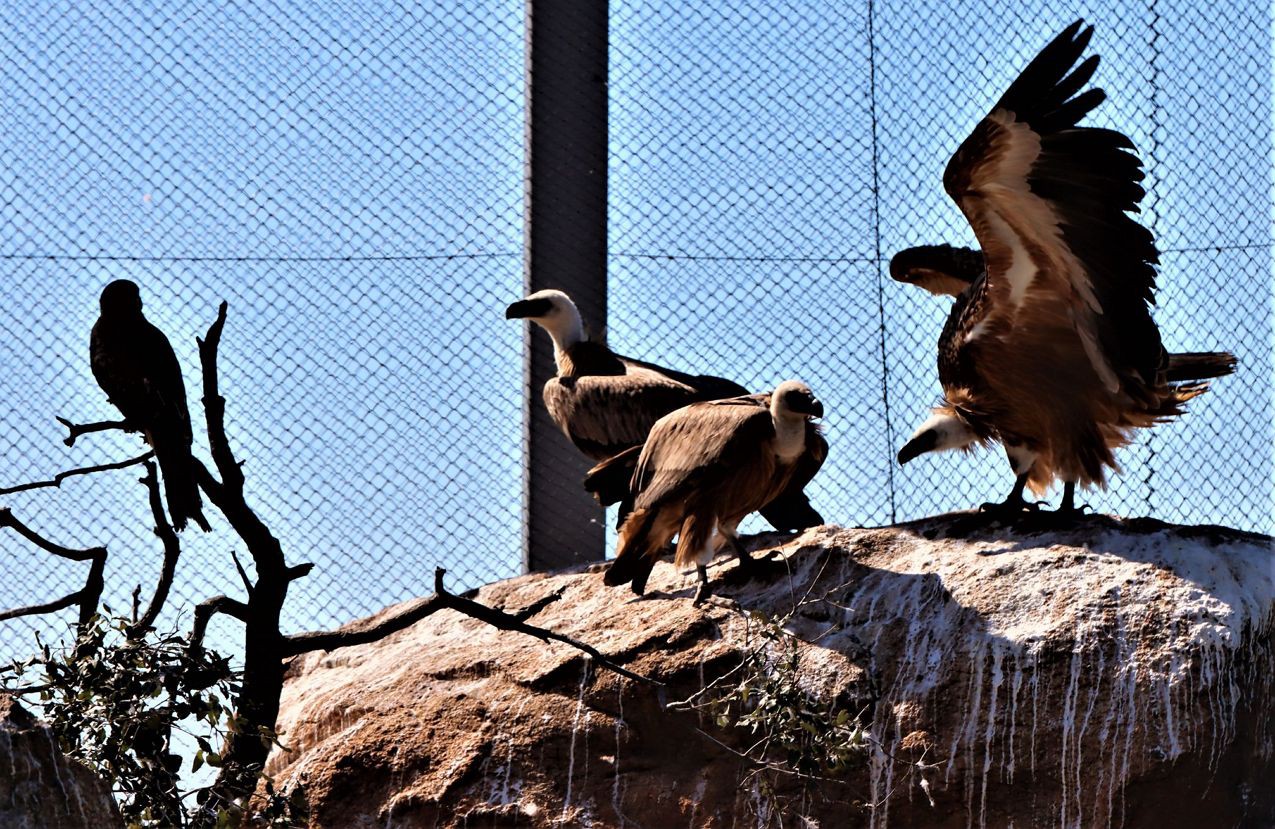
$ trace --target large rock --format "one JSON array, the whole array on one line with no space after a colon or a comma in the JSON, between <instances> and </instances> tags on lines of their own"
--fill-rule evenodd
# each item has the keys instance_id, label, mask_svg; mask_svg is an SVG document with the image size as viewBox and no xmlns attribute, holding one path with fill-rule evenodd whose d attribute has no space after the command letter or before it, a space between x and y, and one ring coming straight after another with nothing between
<instances>
[{"instance_id":1,"label":"large rock","mask_svg":"<svg viewBox=\"0 0 1275 829\"><path fill-rule=\"evenodd\" d=\"M0 828L9 829L102 829L124 826L108 786L89 769L65 757L58 748L50 730L10 697L0 695Z\"/></svg>"},{"instance_id":2,"label":"large rock","mask_svg":"<svg viewBox=\"0 0 1275 829\"><path fill-rule=\"evenodd\" d=\"M1275 659L1272 652L1275 588L1271 539L1218 528L1177 528L1153 522L1091 518L1067 530L991 527L969 516L948 516L885 529L818 528L794 538L758 537L754 549L776 544L785 574L732 586L733 563L713 568L716 598L692 608L693 579L660 564L643 599L603 586L596 572L529 576L486 586L477 598L513 612L556 594L530 621L591 643L615 660L667 684L655 689L597 669L568 646L543 644L445 610L377 644L303 657L291 669L278 726L292 753L274 755L270 768L280 786L304 788L316 827L537 826L992 826L1265 827L1275 824ZM742 757L778 718L756 734L700 710L673 707L740 664L742 653L770 653L765 670L782 679L786 639L766 640L764 615L785 620L784 629L808 643L797 647L799 684L809 700L859 712L868 726L863 751L848 767L805 779L788 773L795 758L771 751L766 769Z\"/></svg>"}]
</instances>

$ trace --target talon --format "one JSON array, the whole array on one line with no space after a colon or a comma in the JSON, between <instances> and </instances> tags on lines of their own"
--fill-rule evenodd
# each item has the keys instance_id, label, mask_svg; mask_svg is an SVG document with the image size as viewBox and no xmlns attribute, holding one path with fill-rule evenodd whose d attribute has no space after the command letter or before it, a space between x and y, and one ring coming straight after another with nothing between
<instances>
[{"instance_id":1,"label":"talon","mask_svg":"<svg viewBox=\"0 0 1275 829\"><path fill-rule=\"evenodd\" d=\"M692 602L692 607L699 607L711 595L711 591L707 583L701 583L698 588Z\"/></svg>"}]
</instances>

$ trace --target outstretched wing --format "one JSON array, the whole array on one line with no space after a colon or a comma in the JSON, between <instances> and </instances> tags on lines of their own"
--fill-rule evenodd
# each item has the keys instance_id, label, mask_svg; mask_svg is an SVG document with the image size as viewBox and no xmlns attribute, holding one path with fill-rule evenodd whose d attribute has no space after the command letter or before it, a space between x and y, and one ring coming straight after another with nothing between
<instances>
[{"instance_id":1,"label":"outstretched wing","mask_svg":"<svg viewBox=\"0 0 1275 829\"><path fill-rule=\"evenodd\" d=\"M1159 336L1147 306L1153 299L1157 253L1150 233L1130 217L1144 194L1142 165L1126 135L1110 130L1076 126L1079 120L1106 97L1101 89L1084 89L1099 62L1095 55L1077 64L1093 33L1078 20L1047 45L1019 76L951 158L944 175L945 187L971 224L987 260L987 312L975 334L991 336L1031 322L1020 317L1031 306L1065 309L1099 378L1111 392L1119 389L1122 377L1135 376L1152 383L1161 355Z\"/></svg>"}]
</instances>

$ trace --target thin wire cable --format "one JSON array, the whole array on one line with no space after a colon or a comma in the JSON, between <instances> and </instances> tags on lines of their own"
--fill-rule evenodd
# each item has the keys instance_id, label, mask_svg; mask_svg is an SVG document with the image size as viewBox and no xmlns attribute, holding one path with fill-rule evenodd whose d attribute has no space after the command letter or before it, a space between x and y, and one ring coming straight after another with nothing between
<instances>
[{"instance_id":1,"label":"thin wire cable","mask_svg":"<svg viewBox=\"0 0 1275 829\"><path fill-rule=\"evenodd\" d=\"M869 77L869 92L871 132L873 218L874 254L878 264L882 261L881 246L879 168L874 17L874 0L869 0L867 14ZM890 522L897 523L896 499L893 463L893 452L894 442L889 392L889 370L886 347L886 329L884 299L884 287L881 268L877 267L877 292L879 320L879 344L882 370L881 379L881 390L884 413L886 441L886 466L890 508Z\"/></svg>"}]
</instances>

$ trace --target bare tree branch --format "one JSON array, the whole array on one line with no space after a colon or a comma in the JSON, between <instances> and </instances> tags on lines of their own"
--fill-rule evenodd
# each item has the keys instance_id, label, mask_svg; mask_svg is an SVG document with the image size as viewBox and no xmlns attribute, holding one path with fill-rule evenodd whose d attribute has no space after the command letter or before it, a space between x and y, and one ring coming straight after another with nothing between
<instances>
[{"instance_id":1,"label":"bare tree branch","mask_svg":"<svg viewBox=\"0 0 1275 829\"><path fill-rule=\"evenodd\" d=\"M194 610L194 620L190 642L190 649L195 652L201 649L207 626L211 618L218 613L223 613L244 622L248 621L250 611L247 604L223 595L218 595L199 603Z\"/></svg>"},{"instance_id":2,"label":"bare tree branch","mask_svg":"<svg viewBox=\"0 0 1275 829\"><path fill-rule=\"evenodd\" d=\"M104 585L103 573L107 555L106 547L77 550L59 545L45 538L17 519L8 508L0 508L0 527L10 528L40 548L56 556L76 561L90 561L91 565L83 588L58 600L49 603L14 609L0 614L0 620L58 611L79 603L80 611L77 623L81 630L87 626L97 611Z\"/></svg>"},{"instance_id":3,"label":"bare tree branch","mask_svg":"<svg viewBox=\"0 0 1275 829\"><path fill-rule=\"evenodd\" d=\"M253 589L253 585L236 551L232 547L230 554L239 576L247 594L251 596Z\"/></svg>"},{"instance_id":4,"label":"bare tree branch","mask_svg":"<svg viewBox=\"0 0 1275 829\"><path fill-rule=\"evenodd\" d=\"M63 441L68 447L73 446L77 438L85 434L101 431L116 430L129 432L138 431L131 424L124 420L104 421L82 424L77 424L61 417L56 417L59 423L68 429L69 435Z\"/></svg>"},{"instance_id":5,"label":"bare tree branch","mask_svg":"<svg viewBox=\"0 0 1275 829\"><path fill-rule=\"evenodd\" d=\"M11 609L0 612L0 621L4 621L25 616L45 614L59 611L77 604L82 597L83 590L78 590L57 600L48 603Z\"/></svg>"},{"instance_id":6,"label":"bare tree branch","mask_svg":"<svg viewBox=\"0 0 1275 829\"><path fill-rule=\"evenodd\" d=\"M130 638L138 636L154 624L162 609L170 592L181 550L179 538L169 522L163 506L156 464L148 459L145 463L146 475L140 480L148 489L150 507L155 521L155 533L163 545L164 555L160 579L145 612L129 627L128 634Z\"/></svg>"},{"instance_id":7,"label":"bare tree branch","mask_svg":"<svg viewBox=\"0 0 1275 829\"><path fill-rule=\"evenodd\" d=\"M153 452L148 451L142 455L123 461L109 463L73 469L59 473L49 480L26 483L6 488L0 488L0 496L12 494L42 488L60 488L62 482L71 477L93 474L99 472L121 469L142 463L153 457Z\"/></svg>"},{"instance_id":8,"label":"bare tree branch","mask_svg":"<svg viewBox=\"0 0 1275 829\"><path fill-rule=\"evenodd\" d=\"M284 638L283 652L289 657L316 650L329 650L372 642L403 629L441 610L450 609L484 622L498 629L519 632L546 641L557 641L575 648L590 656L597 664L627 678L648 684L661 685L658 681L628 670L613 662L592 646L561 634L526 623L520 617L449 592L444 585L445 569L437 568L435 572L435 594L410 605L401 612L367 627L343 631L302 633Z\"/></svg>"},{"instance_id":9,"label":"bare tree branch","mask_svg":"<svg viewBox=\"0 0 1275 829\"><path fill-rule=\"evenodd\" d=\"M241 727L229 735L222 754L223 764L201 811L204 820L212 817L216 806L246 801L254 790L268 753L268 741L262 738L272 732L277 718L283 682L284 663L279 623L288 588L295 573L288 568L281 544L245 501L243 472L232 451L225 429L225 400L219 393L217 362L219 344L227 313L227 303L220 303L216 319L198 344L203 378L203 402L211 455L222 480L218 481L200 462L195 463L196 480L245 544L255 564L257 580L247 604L224 598L206 606L202 620L204 628L212 612L240 613L245 624L243 673L235 708Z\"/></svg>"},{"instance_id":10,"label":"bare tree branch","mask_svg":"<svg viewBox=\"0 0 1275 829\"><path fill-rule=\"evenodd\" d=\"M64 558L76 561L90 561L100 554L105 554L104 548L75 549L62 546L48 540L17 519L9 508L0 508L0 527L7 527L12 529L32 543L52 554Z\"/></svg>"},{"instance_id":11,"label":"bare tree branch","mask_svg":"<svg viewBox=\"0 0 1275 829\"><path fill-rule=\"evenodd\" d=\"M221 476L223 484L237 492L242 493L244 478L241 469L232 452L224 427L225 400L219 393L218 373L216 367L218 350L227 315L227 304L224 300L219 306L217 316L204 338L196 338L203 372L203 402L207 424L210 449L216 466Z\"/></svg>"}]
</instances>

